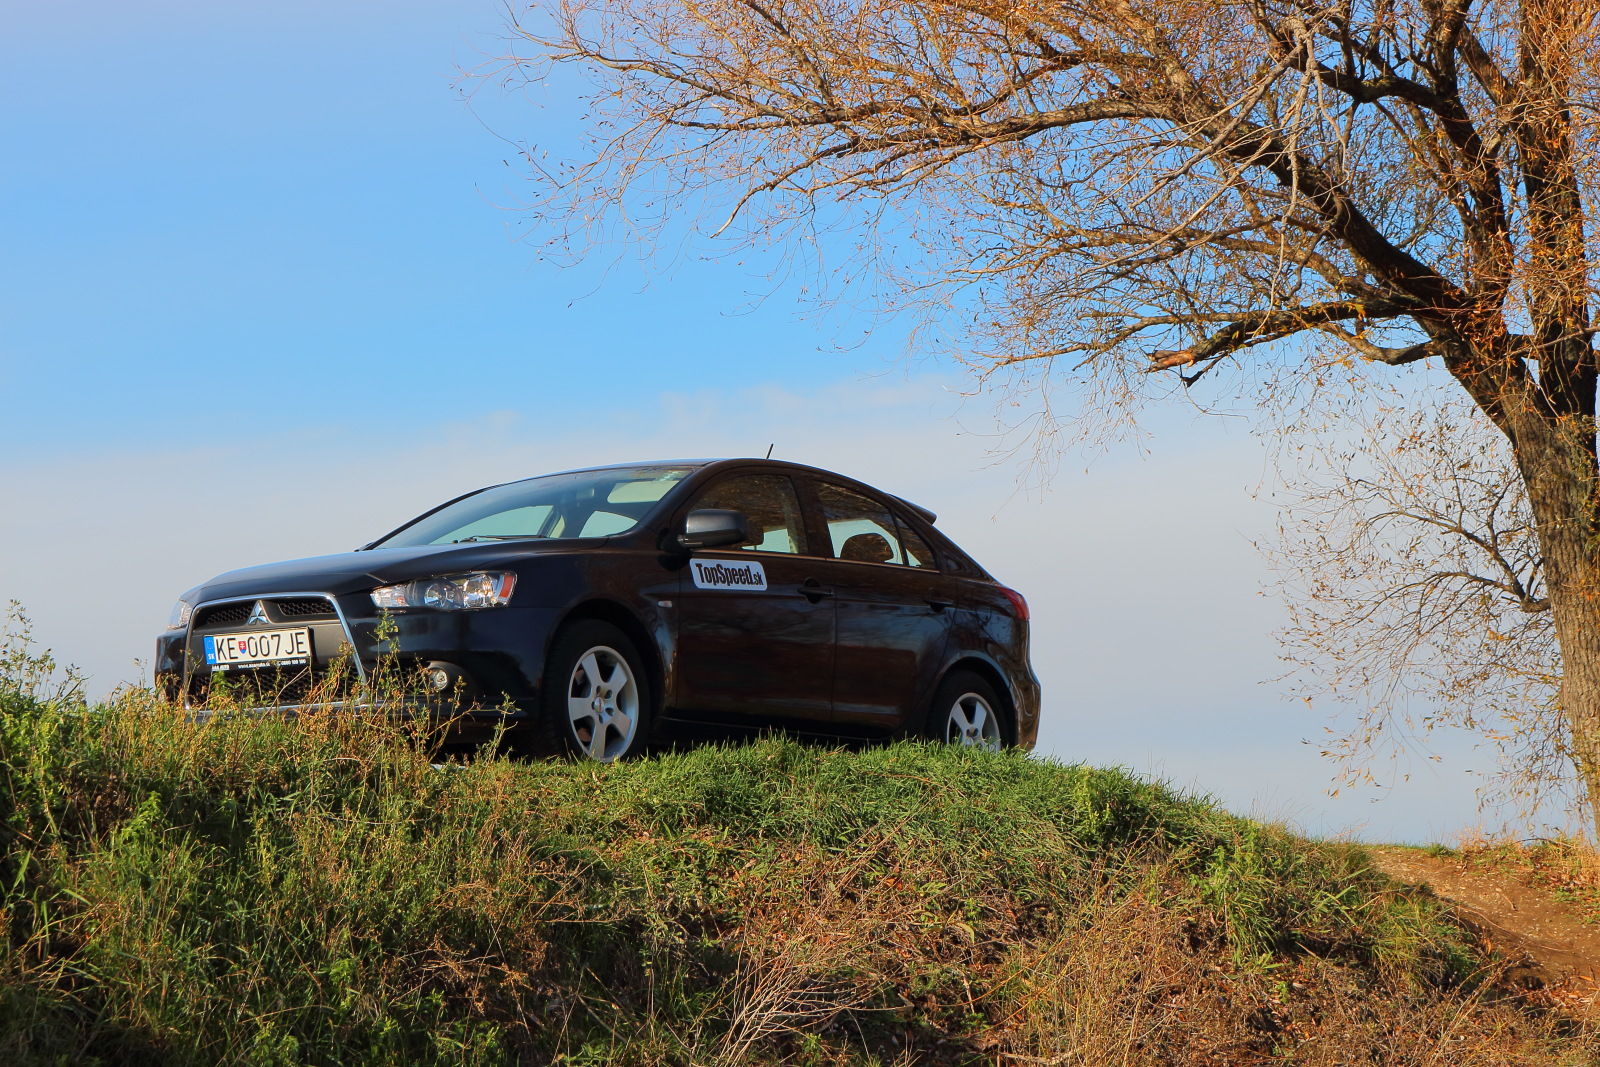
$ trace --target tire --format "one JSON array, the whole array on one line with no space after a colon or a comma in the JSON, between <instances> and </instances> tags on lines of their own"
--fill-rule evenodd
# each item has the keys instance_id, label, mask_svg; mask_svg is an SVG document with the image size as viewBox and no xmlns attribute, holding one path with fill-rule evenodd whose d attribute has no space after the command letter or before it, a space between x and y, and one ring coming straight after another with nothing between
<instances>
[{"instance_id":1,"label":"tire","mask_svg":"<svg viewBox=\"0 0 1600 1067\"><path fill-rule=\"evenodd\" d=\"M1006 705L989 681L974 672L958 671L946 677L935 692L925 726L925 736L940 742L999 751L1015 742Z\"/></svg>"},{"instance_id":2,"label":"tire","mask_svg":"<svg viewBox=\"0 0 1600 1067\"><path fill-rule=\"evenodd\" d=\"M652 683L633 641L617 627L600 620L583 620L560 631L547 658L541 697L541 730L551 751L597 762L611 762L640 755L650 734Z\"/></svg>"}]
</instances>

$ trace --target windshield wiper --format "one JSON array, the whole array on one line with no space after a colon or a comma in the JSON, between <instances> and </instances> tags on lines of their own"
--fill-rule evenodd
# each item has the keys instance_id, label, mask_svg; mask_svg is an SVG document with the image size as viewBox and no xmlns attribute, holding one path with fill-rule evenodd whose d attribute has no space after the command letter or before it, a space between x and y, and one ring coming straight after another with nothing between
<instances>
[{"instance_id":1,"label":"windshield wiper","mask_svg":"<svg viewBox=\"0 0 1600 1067\"><path fill-rule=\"evenodd\" d=\"M486 535L478 534L450 541L448 544L457 544L477 542L518 540L529 539L544 539L547 535L537 534L507 535Z\"/></svg>"}]
</instances>

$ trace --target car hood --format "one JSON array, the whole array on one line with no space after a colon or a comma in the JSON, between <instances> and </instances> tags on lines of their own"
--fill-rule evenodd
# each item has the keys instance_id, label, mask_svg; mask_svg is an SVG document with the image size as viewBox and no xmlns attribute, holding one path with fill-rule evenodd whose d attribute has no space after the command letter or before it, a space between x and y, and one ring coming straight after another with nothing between
<instances>
[{"instance_id":1,"label":"car hood","mask_svg":"<svg viewBox=\"0 0 1600 1067\"><path fill-rule=\"evenodd\" d=\"M265 564L226 572L202 584L197 600L202 601L244 596L301 593L348 594L422 577L515 564L529 557L565 551L595 542L509 542L457 545L380 548Z\"/></svg>"}]
</instances>

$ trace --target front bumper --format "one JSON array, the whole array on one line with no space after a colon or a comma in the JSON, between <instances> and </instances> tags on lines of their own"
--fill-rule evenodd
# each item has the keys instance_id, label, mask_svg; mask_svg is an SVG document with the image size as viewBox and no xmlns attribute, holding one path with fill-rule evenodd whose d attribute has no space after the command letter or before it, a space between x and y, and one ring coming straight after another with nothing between
<instances>
[{"instance_id":1,"label":"front bumper","mask_svg":"<svg viewBox=\"0 0 1600 1067\"><path fill-rule=\"evenodd\" d=\"M545 653L557 618L554 610L506 606L457 613L421 609L378 614L366 594L338 596L319 592L265 592L252 596L236 596L199 602L187 629L167 632L157 639L155 676L165 695L201 718L215 714L212 704L297 713L333 707L436 720L447 716L466 731L514 725L536 709ZM228 669L207 662L205 638L252 631L245 614L256 616L259 628L305 628L310 632L311 660L283 667ZM420 692L422 668L443 663L456 667L468 682L446 699ZM224 690L234 698L226 702L213 699Z\"/></svg>"}]
</instances>

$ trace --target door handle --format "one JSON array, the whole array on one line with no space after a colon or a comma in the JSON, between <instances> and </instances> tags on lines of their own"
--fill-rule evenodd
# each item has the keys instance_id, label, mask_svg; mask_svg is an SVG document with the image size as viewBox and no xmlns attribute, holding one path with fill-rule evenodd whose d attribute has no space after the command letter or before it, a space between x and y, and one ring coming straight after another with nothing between
<instances>
[{"instance_id":1,"label":"door handle","mask_svg":"<svg viewBox=\"0 0 1600 1067\"><path fill-rule=\"evenodd\" d=\"M824 587L814 579L807 579L799 588L800 593L814 603L834 595L832 590Z\"/></svg>"},{"instance_id":2,"label":"door handle","mask_svg":"<svg viewBox=\"0 0 1600 1067\"><path fill-rule=\"evenodd\" d=\"M935 613L941 613L954 606L954 601L934 598L930 598L927 602Z\"/></svg>"}]
</instances>

